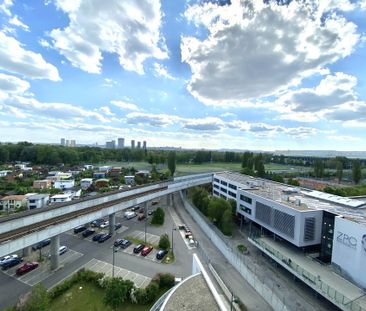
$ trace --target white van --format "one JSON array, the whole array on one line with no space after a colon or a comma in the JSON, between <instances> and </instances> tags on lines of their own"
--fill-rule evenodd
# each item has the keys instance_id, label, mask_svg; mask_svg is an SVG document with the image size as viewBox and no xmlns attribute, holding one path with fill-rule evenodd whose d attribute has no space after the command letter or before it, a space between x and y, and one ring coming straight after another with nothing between
<instances>
[{"instance_id":1,"label":"white van","mask_svg":"<svg viewBox=\"0 0 366 311\"><path fill-rule=\"evenodd\" d=\"M137 215L137 213L133 212L125 212L124 216L126 219L130 219L136 217Z\"/></svg>"}]
</instances>

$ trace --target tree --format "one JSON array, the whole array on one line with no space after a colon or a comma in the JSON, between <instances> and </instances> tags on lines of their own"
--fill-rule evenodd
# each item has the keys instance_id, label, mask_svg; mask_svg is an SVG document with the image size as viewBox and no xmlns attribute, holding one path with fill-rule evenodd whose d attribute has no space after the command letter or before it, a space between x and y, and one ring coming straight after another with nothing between
<instances>
[{"instance_id":1,"label":"tree","mask_svg":"<svg viewBox=\"0 0 366 311\"><path fill-rule=\"evenodd\" d=\"M50 299L46 288L40 283L34 286L33 286L29 299L27 300L25 305L23 309L25 311L44 311L49 310L50 303Z\"/></svg>"},{"instance_id":2,"label":"tree","mask_svg":"<svg viewBox=\"0 0 366 311\"><path fill-rule=\"evenodd\" d=\"M168 157L168 168L171 174L171 176L175 176L174 175L176 168L176 153L174 151L170 151L172 152L169 152Z\"/></svg>"},{"instance_id":3,"label":"tree","mask_svg":"<svg viewBox=\"0 0 366 311\"><path fill-rule=\"evenodd\" d=\"M157 208L154 213L153 216L152 221L151 219L151 224L160 225L164 224L165 213L163 209L161 208Z\"/></svg>"},{"instance_id":4,"label":"tree","mask_svg":"<svg viewBox=\"0 0 366 311\"><path fill-rule=\"evenodd\" d=\"M357 159L352 162L352 175L354 183L357 184L359 183L362 177L361 164L360 160Z\"/></svg>"},{"instance_id":5,"label":"tree","mask_svg":"<svg viewBox=\"0 0 366 311\"><path fill-rule=\"evenodd\" d=\"M166 250L168 250L170 247L170 243L168 234L164 234L160 236L159 244L159 248Z\"/></svg>"},{"instance_id":6,"label":"tree","mask_svg":"<svg viewBox=\"0 0 366 311\"><path fill-rule=\"evenodd\" d=\"M232 213L230 209L226 209L222 217L222 222L221 229L224 234L229 236L232 235L233 226Z\"/></svg>"},{"instance_id":7,"label":"tree","mask_svg":"<svg viewBox=\"0 0 366 311\"><path fill-rule=\"evenodd\" d=\"M228 201L231 207L231 212L232 216L236 216L236 212L237 206L236 200L232 199L229 199Z\"/></svg>"},{"instance_id":8,"label":"tree","mask_svg":"<svg viewBox=\"0 0 366 311\"><path fill-rule=\"evenodd\" d=\"M339 161L337 161L336 164L336 175L339 183L341 182L343 175L343 162Z\"/></svg>"},{"instance_id":9,"label":"tree","mask_svg":"<svg viewBox=\"0 0 366 311\"><path fill-rule=\"evenodd\" d=\"M323 178L324 176L324 161L319 159L318 159L314 161L314 176L317 178Z\"/></svg>"},{"instance_id":10,"label":"tree","mask_svg":"<svg viewBox=\"0 0 366 311\"><path fill-rule=\"evenodd\" d=\"M134 286L133 282L132 282L128 280L124 280L121 278L112 278L108 280L107 285L105 290L104 303L109 306L113 309L115 310L119 307L129 298L131 291L132 290Z\"/></svg>"},{"instance_id":11,"label":"tree","mask_svg":"<svg viewBox=\"0 0 366 311\"><path fill-rule=\"evenodd\" d=\"M225 210L229 209L231 212L231 207L230 205L225 199L221 198L214 197L210 200L208 208L208 216L215 222L218 227L221 227L223 215L225 211Z\"/></svg>"}]
</instances>

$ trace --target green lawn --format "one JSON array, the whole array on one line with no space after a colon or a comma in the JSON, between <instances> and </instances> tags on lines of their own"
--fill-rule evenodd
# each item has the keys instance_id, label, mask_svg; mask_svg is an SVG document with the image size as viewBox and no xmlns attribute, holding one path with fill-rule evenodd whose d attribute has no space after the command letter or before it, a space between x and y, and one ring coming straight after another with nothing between
<instances>
[{"instance_id":1,"label":"green lawn","mask_svg":"<svg viewBox=\"0 0 366 311\"><path fill-rule=\"evenodd\" d=\"M107 306L103 302L103 298L104 294L102 289L99 288L94 285L87 283L80 283L75 285L68 291L64 294L52 301L51 304L50 311L83 311L81 310L90 311L113 311L113 309ZM152 305L137 305L126 302L123 307L116 311L149 311Z\"/></svg>"}]
</instances>

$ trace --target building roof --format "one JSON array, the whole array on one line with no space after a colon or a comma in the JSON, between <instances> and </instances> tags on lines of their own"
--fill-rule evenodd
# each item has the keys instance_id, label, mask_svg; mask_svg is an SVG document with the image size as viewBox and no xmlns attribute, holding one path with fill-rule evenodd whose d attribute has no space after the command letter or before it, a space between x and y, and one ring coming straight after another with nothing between
<instances>
[{"instance_id":1,"label":"building roof","mask_svg":"<svg viewBox=\"0 0 366 311\"><path fill-rule=\"evenodd\" d=\"M24 195L8 195L10 196L6 196L1 199L1 200L5 201L9 200L20 201L25 200L26 196Z\"/></svg>"},{"instance_id":2,"label":"building roof","mask_svg":"<svg viewBox=\"0 0 366 311\"><path fill-rule=\"evenodd\" d=\"M219 176L228 180L237 182L239 184L239 188L250 192L266 199L272 200L287 206L304 212L314 210L323 210L343 216L349 219L366 225L366 203L360 200L356 200L342 197L300 187L294 187L264 179L256 178L238 173L230 172L220 172L215 174L215 176Z\"/></svg>"},{"instance_id":3,"label":"building roof","mask_svg":"<svg viewBox=\"0 0 366 311\"><path fill-rule=\"evenodd\" d=\"M189 311L194 310L207 311L218 310L219 308L204 278L201 273L199 273L182 282L176 289L167 302L163 310L164 311L176 311L174 310Z\"/></svg>"},{"instance_id":4,"label":"building roof","mask_svg":"<svg viewBox=\"0 0 366 311\"><path fill-rule=\"evenodd\" d=\"M49 196L49 194L34 194L36 195L31 195L27 197L30 200L38 200L46 198L50 197Z\"/></svg>"},{"instance_id":5,"label":"building roof","mask_svg":"<svg viewBox=\"0 0 366 311\"><path fill-rule=\"evenodd\" d=\"M57 194L52 196L51 198L54 199L59 199L68 198L72 196L72 194L70 193L67 193L63 194Z\"/></svg>"},{"instance_id":6,"label":"building roof","mask_svg":"<svg viewBox=\"0 0 366 311\"><path fill-rule=\"evenodd\" d=\"M92 182L93 180L93 178L84 178L79 181L81 182Z\"/></svg>"}]
</instances>

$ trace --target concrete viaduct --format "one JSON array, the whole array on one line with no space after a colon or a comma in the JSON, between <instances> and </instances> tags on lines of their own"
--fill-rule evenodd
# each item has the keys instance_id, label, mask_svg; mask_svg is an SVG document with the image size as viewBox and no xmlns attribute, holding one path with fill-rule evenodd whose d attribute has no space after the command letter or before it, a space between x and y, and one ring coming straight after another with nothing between
<instances>
[{"instance_id":1,"label":"concrete viaduct","mask_svg":"<svg viewBox=\"0 0 366 311\"><path fill-rule=\"evenodd\" d=\"M0 257L17 251L23 249L29 252L29 247L37 243L46 239L51 238L51 269L57 269L59 265L59 258L60 234L68 231L78 226L86 224L98 218L109 216L109 231L113 236L115 225L115 213L125 210L135 205L144 204L145 210L146 211L147 202L163 196L168 195L168 202L173 193L179 191L192 187L210 183L212 183L212 173L206 173L174 178L174 180L147 185L136 187L130 190L115 191L99 195L95 197L64 203L49 207L26 211L21 213L11 215L7 217L0 218Z\"/></svg>"}]
</instances>

